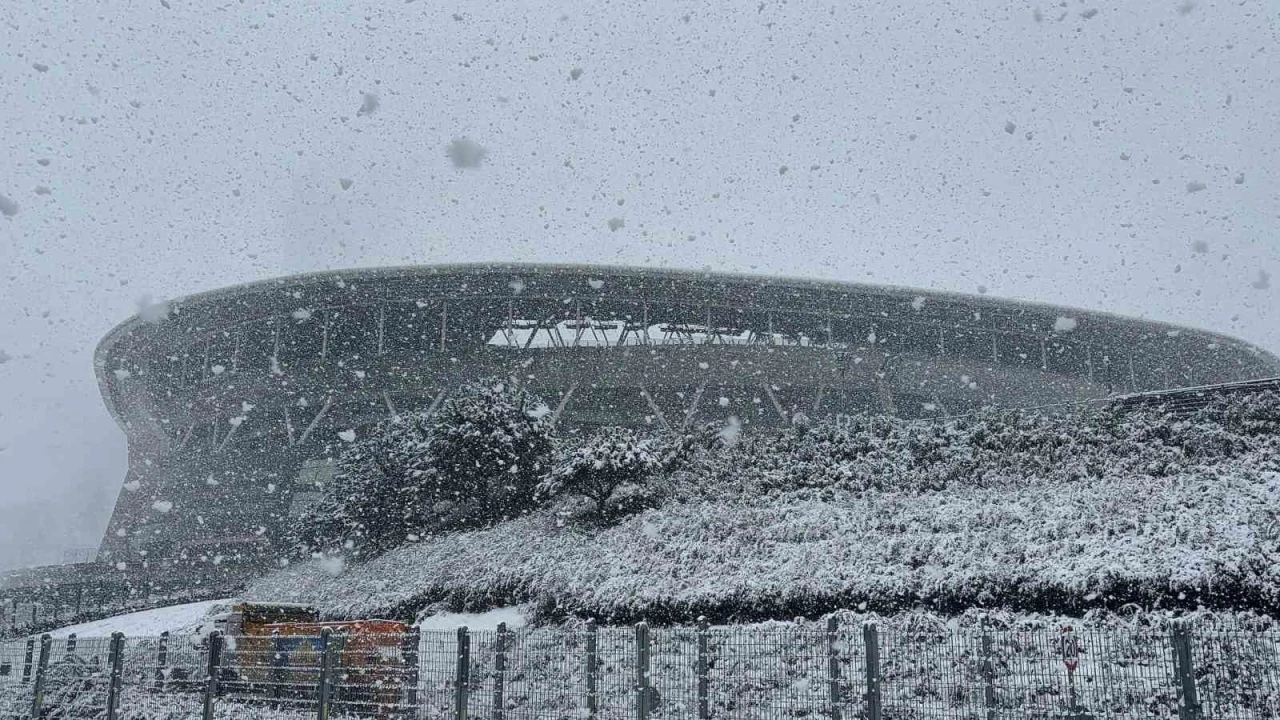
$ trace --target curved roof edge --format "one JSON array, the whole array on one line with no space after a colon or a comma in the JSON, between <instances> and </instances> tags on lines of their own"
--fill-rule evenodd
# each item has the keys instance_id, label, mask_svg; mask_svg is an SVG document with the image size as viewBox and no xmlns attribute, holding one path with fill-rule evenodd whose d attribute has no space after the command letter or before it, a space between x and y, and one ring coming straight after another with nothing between
<instances>
[{"instance_id":1,"label":"curved roof edge","mask_svg":"<svg viewBox=\"0 0 1280 720\"><path fill-rule=\"evenodd\" d=\"M894 285L820 279L790 276L658 268L644 266L496 261L488 262L360 267L336 270L324 270L281 276L232 285L167 300L170 305L202 305L233 297L243 292L293 284L316 284L332 279L351 280L385 278L430 274L512 272L558 272L644 275L686 280L727 281L812 289L874 291L890 294L916 294L977 305L1076 313L1095 318L1149 326L1153 329L1192 332L1251 349L1275 359L1272 354L1254 344L1219 332L1109 312L1041 302ZM110 394L110 381L106 376L106 357L120 338L147 321L135 314L114 327L99 341L94 354L95 371L104 403L118 424L124 422Z\"/></svg>"}]
</instances>

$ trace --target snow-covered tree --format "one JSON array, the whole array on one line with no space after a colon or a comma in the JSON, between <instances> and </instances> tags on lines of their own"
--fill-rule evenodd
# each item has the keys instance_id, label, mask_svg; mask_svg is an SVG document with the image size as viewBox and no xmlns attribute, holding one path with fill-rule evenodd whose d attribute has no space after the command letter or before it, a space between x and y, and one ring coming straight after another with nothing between
<instances>
[{"instance_id":1,"label":"snow-covered tree","mask_svg":"<svg viewBox=\"0 0 1280 720\"><path fill-rule=\"evenodd\" d=\"M373 557L415 536L480 525L522 514L536 505L537 482L547 469L551 448L551 427L545 419L545 404L503 380L469 382L457 390L434 414L412 413L379 423L362 438L351 444L339 457L333 482L322 499L294 524L292 533L296 543L305 551L343 554L356 558Z\"/></svg>"},{"instance_id":2,"label":"snow-covered tree","mask_svg":"<svg viewBox=\"0 0 1280 720\"><path fill-rule=\"evenodd\" d=\"M561 494L581 495L592 501L598 519L605 519L636 510L651 504L656 497L655 481L666 467L668 456L661 440L653 437L644 437L632 430L619 427L604 427L585 439L564 445L559 449L552 469L539 485L540 494L548 497Z\"/></svg>"},{"instance_id":3,"label":"snow-covered tree","mask_svg":"<svg viewBox=\"0 0 1280 720\"><path fill-rule=\"evenodd\" d=\"M547 405L523 388L499 379L488 379L467 383L444 402L433 419L430 449L430 467L454 493L453 502L473 505L474 521L484 522L523 514L535 505L538 482L547 471L552 449L552 429Z\"/></svg>"},{"instance_id":4,"label":"snow-covered tree","mask_svg":"<svg viewBox=\"0 0 1280 720\"><path fill-rule=\"evenodd\" d=\"M430 441L432 429L429 418L419 412L381 422L346 449L338 458L333 481L323 497L293 524L292 533L296 542L307 551L345 554L356 558L373 556L404 542L408 535L421 528L444 489L436 486L437 476L430 472Z\"/></svg>"}]
</instances>

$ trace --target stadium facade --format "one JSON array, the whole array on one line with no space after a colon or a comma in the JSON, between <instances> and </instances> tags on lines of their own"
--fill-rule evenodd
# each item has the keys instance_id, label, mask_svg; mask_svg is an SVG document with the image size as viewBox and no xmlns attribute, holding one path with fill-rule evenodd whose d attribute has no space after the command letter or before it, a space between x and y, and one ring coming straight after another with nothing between
<instances>
[{"instance_id":1,"label":"stadium facade","mask_svg":"<svg viewBox=\"0 0 1280 720\"><path fill-rule=\"evenodd\" d=\"M615 424L673 429L736 417L745 429L790 422L797 412L813 417L875 411L915 417L959 414L989 405L1027 407L1278 376L1280 360L1246 343L1209 332L1073 309L953 294L833 282L613 267L530 265L467 265L368 269L299 275L214 291L171 302L166 317L132 318L111 331L98 346L95 362L104 402L129 438L130 467L98 556L120 568L181 566L217 582L275 560L286 521L316 500L350 434L399 411L433 408L467 379L493 375L516 378L546 399L553 422L563 429Z\"/></svg>"}]
</instances>

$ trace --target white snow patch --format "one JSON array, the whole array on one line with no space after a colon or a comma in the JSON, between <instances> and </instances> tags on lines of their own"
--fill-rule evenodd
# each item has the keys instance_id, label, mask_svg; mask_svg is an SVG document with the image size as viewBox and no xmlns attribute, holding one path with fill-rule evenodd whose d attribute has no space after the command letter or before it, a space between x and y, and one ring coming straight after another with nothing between
<instances>
[{"instance_id":1,"label":"white snow patch","mask_svg":"<svg viewBox=\"0 0 1280 720\"><path fill-rule=\"evenodd\" d=\"M519 278L514 278L508 284L509 288L512 290L513 294L518 295L522 293L526 286L525 282Z\"/></svg>"},{"instance_id":2,"label":"white snow patch","mask_svg":"<svg viewBox=\"0 0 1280 720\"><path fill-rule=\"evenodd\" d=\"M159 500L152 503L152 509L160 513L165 514L171 511L173 507L173 502L165 500Z\"/></svg>"},{"instance_id":3,"label":"white snow patch","mask_svg":"<svg viewBox=\"0 0 1280 720\"><path fill-rule=\"evenodd\" d=\"M80 637L107 637L116 632L122 632L127 637L155 637L166 631L172 634L193 635L203 634L212 616L236 601L229 599L223 599L178 605L127 614L67 627L51 631L50 635L56 638L64 638L73 633Z\"/></svg>"},{"instance_id":4,"label":"white snow patch","mask_svg":"<svg viewBox=\"0 0 1280 720\"><path fill-rule=\"evenodd\" d=\"M470 630L493 631L497 629L499 623L506 623L507 629L515 629L523 627L528 623L521 607L506 607L487 611L482 613L453 613L443 612L417 618L416 625L423 630L452 630L464 626Z\"/></svg>"},{"instance_id":5,"label":"white snow patch","mask_svg":"<svg viewBox=\"0 0 1280 720\"><path fill-rule=\"evenodd\" d=\"M136 491L140 488L140 481L135 480L124 483L123 488L131 492Z\"/></svg>"},{"instance_id":6,"label":"white snow patch","mask_svg":"<svg viewBox=\"0 0 1280 720\"><path fill-rule=\"evenodd\" d=\"M331 577L337 577L343 573L345 569L345 560L340 556L326 556L320 560L319 566L324 573Z\"/></svg>"},{"instance_id":7,"label":"white snow patch","mask_svg":"<svg viewBox=\"0 0 1280 720\"><path fill-rule=\"evenodd\" d=\"M1075 330L1078 326L1078 321L1074 318L1062 316L1059 316L1055 321L1053 328L1055 332L1069 332Z\"/></svg>"},{"instance_id":8,"label":"white snow patch","mask_svg":"<svg viewBox=\"0 0 1280 720\"><path fill-rule=\"evenodd\" d=\"M588 279L588 284L590 288L598 290L604 286L604 281L600 279Z\"/></svg>"},{"instance_id":9,"label":"white snow patch","mask_svg":"<svg viewBox=\"0 0 1280 720\"><path fill-rule=\"evenodd\" d=\"M226 367L219 364L214 364L210 369L212 374L216 376L221 374L226 371Z\"/></svg>"},{"instance_id":10,"label":"white snow patch","mask_svg":"<svg viewBox=\"0 0 1280 720\"><path fill-rule=\"evenodd\" d=\"M917 296L912 300L910 304L913 309L917 311L921 311L926 303L926 298L923 296Z\"/></svg>"},{"instance_id":11,"label":"white snow patch","mask_svg":"<svg viewBox=\"0 0 1280 720\"><path fill-rule=\"evenodd\" d=\"M309 309L301 308L292 312L291 315L296 321L303 322L311 318L313 312Z\"/></svg>"},{"instance_id":12,"label":"white snow patch","mask_svg":"<svg viewBox=\"0 0 1280 720\"><path fill-rule=\"evenodd\" d=\"M131 376L131 372L126 369L121 368L113 371L115 376L119 380L123 380L127 379Z\"/></svg>"},{"instance_id":13,"label":"white snow patch","mask_svg":"<svg viewBox=\"0 0 1280 720\"><path fill-rule=\"evenodd\" d=\"M735 416L730 416L727 420L725 426L720 430L718 434L722 441L730 445L736 444L740 438L742 433L742 428L740 420Z\"/></svg>"},{"instance_id":14,"label":"white snow patch","mask_svg":"<svg viewBox=\"0 0 1280 720\"><path fill-rule=\"evenodd\" d=\"M356 438L356 433L354 429L347 429L349 430L340 431L338 434L339 438L346 442L354 442Z\"/></svg>"}]
</instances>

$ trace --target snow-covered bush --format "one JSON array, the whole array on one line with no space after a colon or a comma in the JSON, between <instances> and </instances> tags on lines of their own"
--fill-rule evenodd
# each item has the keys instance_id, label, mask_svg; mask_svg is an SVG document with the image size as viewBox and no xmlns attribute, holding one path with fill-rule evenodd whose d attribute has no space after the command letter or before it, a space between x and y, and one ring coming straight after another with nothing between
<instances>
[{"instance_id":1,"label":"snow-covered bush","mask_svg":"<svg viewBox=\"0 0 1280 720\"><path fill-rule=\"evenodd\" d=\"M428 471L434 483L444 491L446 501L451 491L455 503L474 505L475 520L481 522L518 516L535 506L538 482L549 467L552 428L546 404L523 388L501 380L489 379L465 384L442 404L432 421Z\"/></svg>"},{"instance_id":2,"label":"snow-covered bush","mask_svg":"<svg viewBox=\"0 0 1280 720\"><path fill-rule=\"evenodd\" d=\"M79 655L72 654L50 664L46 670L44 695L41 717L50 720L75 720L105 717L109 669L100 662L93 662Z\"/></svg>"},{"instance_id":3,"label":"snow-covered bush","mask_svg":"<svg viewBox=\"0 0 1280 720\"><path fill-rule=\"evenodd\" d=\"M637 511L655 504L659 497L656 482L665 468L663 441L655 437L645 437L630 429L606 426L584 439L572 441L559 447L551 470L539 485L539 492L548 497L564 494L584 496L592 501L597 519L604 520Z\"/></svg>"},{"instance_id":4,"label":"snow-covered bush","mask_svg":"<svg viewBox=\"0 0 1280 720\"><path fill-rule=\"evenodd\" d=\"M773 433L750 436L730 446L701 443L696 450L712 458L699 462L716 490L728 480L761 493L807 488L847 491L888 490L938 491L957 483L974 487L991 487L1034 480L1070 482L1094 480L1108 475L1161 477L1253 453L1265 461L1259 469L1280 469L1280 457L1263 451L1280 447L1280 402L1269 394L1222 400L1188 417L1157 407L1124 410L1113 407L1087 408L1056 414L1014 410L988 409L971 416L943 421L911 420L879 415L854 416L840 425L828 420L800 423Z\"/></svg>"},{"instance_id":5,"label":"snow-covered bush","mask_svg":"<svg viewBox=\"0 0 1280 720\"><path fill-rule=\"evenodd\" d=\"M383 421L339 456L333 482L322 499L292 525L292 536L304 551L345 555L366 560L417 536L482 525L525 513L536 504L536 486L549 461L551 437L542 402L505 381L476 381L461 387L432 414L418 412Z\"/></svg>"}]
</instances>

